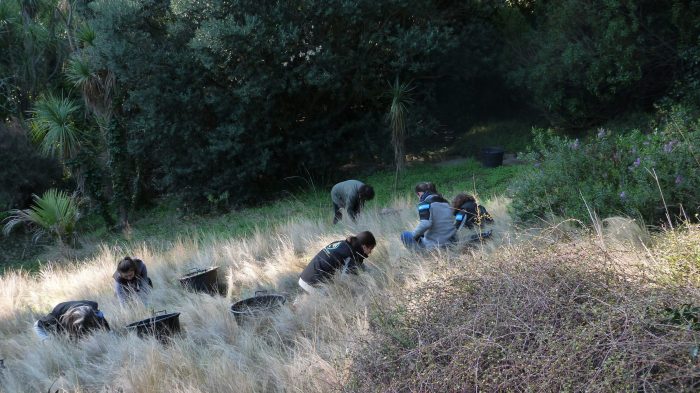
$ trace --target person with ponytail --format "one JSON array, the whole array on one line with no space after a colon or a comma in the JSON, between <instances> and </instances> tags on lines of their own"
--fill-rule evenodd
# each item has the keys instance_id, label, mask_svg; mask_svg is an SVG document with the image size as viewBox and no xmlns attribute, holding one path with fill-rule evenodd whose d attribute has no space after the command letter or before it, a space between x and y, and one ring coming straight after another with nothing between
<instances>
[{"instance_id":1,"label":"person with ponytail","mask_svg":"<svg viewBox=\"0 0 700 393\"><path fill-rule=\"evenodd\" d=\"M49 334L67 334L70 338L75 340L80 338L97 329L101 329L109 331L110 327L103 314L99 309L97 302L84 300L79 301L71 301L60 303L54 307L52 311L44 317L35 322L33 329L41 341L49 340Z\"/></svg>"},{"instance_id":2,"label":"person with ponytail","mask_svg":"<svg viewBox=\"0 0 700 393\"><path fill-rule=\"evenodd\" d=\"M310 262L301 274L298 282L300 287L309 293L316 293L319 285L331 281L335 273L340 270L352 274L357 274L358 268L364 269L363 262L370 254L376 245L376 241L374 235L368 231L363 231L354 236L350 236L344 240L336 241L323 248Z\"/></svg>"},{"instance_id":3,"label":"person with ponytail","mask_svg":"<svg viewBox=\"0 0 700 393\"><path fill-rule=\"evenodd\" d=\"M141 260L136 258L126 257L118 263L117 271L113 274L115 293L121 304L125 304L136 294L140 299L145 302L145 298L153 286L151 279L148 276L148 272L145 263Z\"/></svg>"},{"instance_id":4,"label":"person with ponytail","mask_svg":"<svg viewBox=\"0 0 700 393\"><path fill-rule=\"evenodd\" d=\"M419 223L413 231L403 231L400 236L402 242L409 250L424 250L439 247L447 246L455 242L455 236L456 230L453 224L453 217L452 210L448 201L443 198L437 191L436 185L431 182L423 182L416 185L414 191L419 200L417 207L417 211L419 218Z\"/></svg>"}]
</instances>

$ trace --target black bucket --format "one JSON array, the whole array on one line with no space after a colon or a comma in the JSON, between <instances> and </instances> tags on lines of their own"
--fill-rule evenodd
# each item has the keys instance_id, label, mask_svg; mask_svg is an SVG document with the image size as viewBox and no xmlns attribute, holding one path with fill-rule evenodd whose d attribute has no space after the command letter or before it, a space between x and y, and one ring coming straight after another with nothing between
<instances>
[{"instance_id":1,"label":"black bucket","mask_svg":"<svg viewBox=\"0 0 700 393\"><path fill-rule=\"evenodd\" d=\"M493 168L503 165L504 149L499 147L486 147L481 149L481 160L484 167Z\"/></svg>"},{"instance_id":2,"label":"black bucket","mask_svg":"<svg viewBox=\"0 0 700 393\"><path fill-rule=\"evenodd\" d=\"M126 326L127 330L134 331L138 334L139 337L150 336L154 336L161 341L167 341L168 338L180 332L179 317L180 313L172 313L168 314L155 315L149 318L136 322L130 324ZM160 311L164 313L166 311Z\"/></svg>"},{"instance_id":3,"label":"black bucket","mask_svg":"<svg viewBox=\"0 0 700 393\"><path fill-rule=\"evenodd\" d=\"M197 292L205 292L213 295L219 293L219 288L217 276L217 271L218 267L212 267L210 268L195 268L189 273L179 279L180 282L183 287L189 290Z\"/></svg>"},{"instance_id":4,"label":"black bucket","mask_svg":"<svg viewBox=\"0 0 700 393\"><path fill-rule=\"evenodd\" d=\"M286 302L286 298L282 295L276 294L266 294L267 291L256 291L254 297L241 300L235 303L230 308L230 312L236 317L236 322L240 325L248 319L253 319L261 317L277 309Z\"/></svg>"}]
</instances>

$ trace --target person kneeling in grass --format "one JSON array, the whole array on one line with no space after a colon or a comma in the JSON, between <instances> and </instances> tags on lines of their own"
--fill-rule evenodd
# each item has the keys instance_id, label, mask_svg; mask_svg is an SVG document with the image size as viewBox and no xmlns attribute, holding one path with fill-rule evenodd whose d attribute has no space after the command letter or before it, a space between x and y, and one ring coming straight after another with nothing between
<instances>
[{"instance_id":1,"label":"person kneeling in grass","mask_svg":"<svg viewBox=\"0 0 700 393\"><path fill-rule=\"evenodd\" d=\"M80 301L71 301L60 303L54 307L52 311L44 317L35 322L33 329L41 341L49 340L49 333L54 334L62 334L67 333L71 339L77 339L82 337L92 331L98 329L103 329L109 331L110 327L103 314L98 308L98 303L93 301L82 300Z\"/></svg>"},{"instance_id":2,"label":"person kneeling in grass","mask_svg":"<svg viewBox=\"0 0 700 393\"><path fill-rule=\"evenodd\" d=\"M119 262L117 269L113 275L115 283L115 293L121 304L125 304L135 295L145 302L148 294L153 286L151 280L148 276L147 269L145 263L139 259L126 257Z\"/></svg>"},{"instance_id":3,"label":"person kneeling in grass","mask_svg":"<svg viewBox=\"0 0 700 393\"><path fill-rule=\"evenodd\" d=\"M401 233L401 240L404 245L411 250L430 249L437 247L444 246L454 243L456 230L453 224L453 213L449 203L438 193L434 184L430 182L424 182L416 185L415 190L416 196L420 199L417 208L419 219L419 223L414 231L405 231Z\"/></svg>"},{"instance_id":4,"label":"person kneeling in grass","mask_svg":"<svg viewBox=\"0 0 700 393\"><path fill-rule=\"evenodd\" d=\"M335 273L340 269L348 273L357 274L358 267L364 269L363 264L364 259L368 257L376 245L376 241L374 235L368 231L359 232L356 236L351 236L344 240L336 241L323 248L310 262L301 274L298 285L308 293L316 293L320 284L330 281Z\"/></svg>"},{"instance_id":5,"label":"person kneeling in grass","mask_svg":"<svg viewBox=\"0 0 700 393\"><path fill-rule=\"evenodd\" d=\"M455 219L454 224L457 231L465 227L472 230L475 226L482 228L485 223L493 223L493 218L483 206L477 203L475 198L471 195L464 193L460 193L452 200L452 207L454 210Z\"/></svg>"}]
</instances>

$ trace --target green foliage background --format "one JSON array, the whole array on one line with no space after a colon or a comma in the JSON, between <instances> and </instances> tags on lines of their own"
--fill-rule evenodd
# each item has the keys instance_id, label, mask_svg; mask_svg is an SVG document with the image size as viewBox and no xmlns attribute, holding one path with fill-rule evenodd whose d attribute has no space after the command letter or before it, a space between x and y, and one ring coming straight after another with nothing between
<instances>
[{"instance_id":1,"label":"green foliage background","mask_svg":"<svg viewBox=\"0 0 700 393\"><path fill-rule=\"evenodd\" d=\"M522 221L553 217L575 218L589 224L593 213L603 218L618 215L636 217L649 224L665 224L680 218L697 219L700 209L700 196L697 192L700 186L700 153L697 149L700 144L700 124L681 108L676 108L659 127L650 132L644 133L638 130L622 135L613 135L601 127L596 136L587 140L582 140L558 136L541 130L535 130L533 146L525 157L532 168L514 183L512 211Z\"/></svg>"},{"instance_id":2,"label":"green foliage background","mask_svg":"<svg viewBox=\"0 0 700 393\"><path fill-rule=\"evenodd\" d=\"M456 154L474 154L482 144L501 143L513 151L528 140L516 119L541 118L559 134L594 135L598 126L628 118L660 120L655 108L682 104L691 111L699 108L700 0L647 0L526 1L362 0L296 0L292 2L156 0L4 0L0 5L0 116L4 122L26 128L47 121L46 103L55 96L77 105L68 118L78 144L69 156L59 156L63 172L48 171L23 192L39 194L64 176L71 178L106 224L127 227L130 214L159 196L172 195L207 210L209 200L216 197L219 210L277 198L291 176L318 179L326 185L349 175L342 168L381 168L392 161L390 135L385 117L389 107L389 80L411 82L414 102L407 116L407 152L416 154L451 143ZM639 210L645 217L656 202L636 201L632 207L607 199L601 204L625 212ZM22 172L17 150L0 170L0 176ZM601 180L592 195L613 195L620 184ZM514 120L512 131L480 134L495 120L505 125ZM25 200L12 184L4 198L9 201ZM635 140L650 133L648 120L640 129ZM455 138L469 129L471 136Z\"/></svg>"}]
</instances>

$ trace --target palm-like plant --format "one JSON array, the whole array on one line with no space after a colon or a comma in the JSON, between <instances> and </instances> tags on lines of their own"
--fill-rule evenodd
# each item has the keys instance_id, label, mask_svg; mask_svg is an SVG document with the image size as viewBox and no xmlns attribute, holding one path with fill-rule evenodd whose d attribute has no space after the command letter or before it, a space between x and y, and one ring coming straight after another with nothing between
<instances>
[{"instance_id":1,"label":"palm-like plant","mask_svg":"<svg viewBox=\"0 0 700 393\"><path fill-rule=\"evenodd\" d=\"M391 98L391 103L387 116L391 131L391 142L394 149L394 154L396 169L395 182L394 187L398 187L398 181L399 173L405 168L405 150L406 128L406 117L408 112L408 108L413 102L411 95L413 88L410 83L400 83L398 76L397 76L394 83L390 85L389 94Z\"/></svg>"},{"instance_id":2,"label":"palm-like plant","mask_svg":"<svg viewBox=\"0 0 700 393\"><path fill-rule=\"evenodd\" d=\"M94 29L88 23L83 23L78 29L76 33L76 37L81 44L85 47L94 45L94 41L96 37L96 33Z\"/></svg>"},{"instance_id":3,"label":"palm-like plant","mask_svg":"<svg viewBox=\"0 0 700 393\"><path fill-rule=\"evenodd\" d=\"M32 240L35 242L45 235L52 235L60 245L65 241L73 237L75 226L79 218L78 200L64 192L54 189L50 189L44 193L41 197L34 195L34 204L28 209L14 209L8 212L11 215L4 220L5 224L2 232L7 236L18 224L27 224L33 232Z\"/></svg>"},{"instance_id":4,"label":"palm-like plant","mask_svg":"<svg viewBox=\"0 0 700 393\"><path fill-rule=\"evenodd\" d=\"M72 100L64 97L59 98L50 94L42 97L38 100L32 113L33 117L31 121L31 131L34 139L40 146L42 153L53 156L57 156L64 161L69 158L74 157L80 147L79 132L73 120L73 115L79 108L77 104Z\"/></svg>"}]
</instances>

